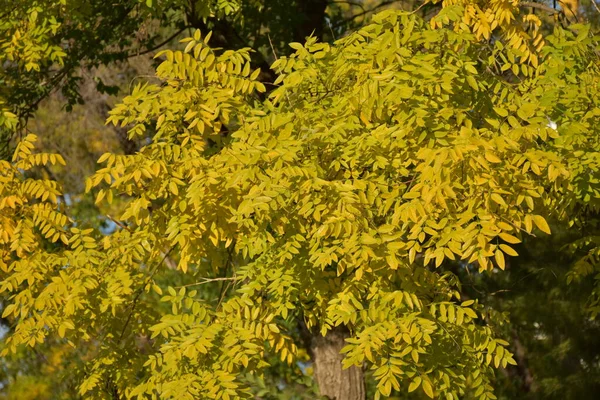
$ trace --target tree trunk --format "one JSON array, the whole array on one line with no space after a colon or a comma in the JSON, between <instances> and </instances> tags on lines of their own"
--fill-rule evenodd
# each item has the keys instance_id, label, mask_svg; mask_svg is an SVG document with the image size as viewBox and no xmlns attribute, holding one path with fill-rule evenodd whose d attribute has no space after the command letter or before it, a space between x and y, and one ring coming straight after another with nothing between
<instances>
[{"instance_id":1,"label":"tree trunk","mask_svg":"<svg viewBox=\"0 0 600 400\"><path fill-rule=\"evenodd\" d=\"M526 350L520 340L516 329L512 329L513 338L514 354L517 365L516 369L517 369L522 379L523 383L523 389L528 393L537 391L537 385L531 372L528 366L527 358L526 354Z\"/></svg>"},{"instance_id":2,"label":"tree trunk","mask_svg":"<svg viewBox=\"0 0 600 400\"><path fill-rule=\"evenodd\" d=\"M298 25L296 28L294 36L296 42L304 43L307 37L312 34L320 40L324 39L323 38L326 10L328 4L328 0L302 0L298 2L298 17L300 20Z\"/></svg>"},{"instance_id":3,"label":"tree trunk","mask_svg":"<svg viewBox=\"0 0 600 400\"><path fill-rule=\"evenodd\" d=\"M327 333L325 338L318 333L312 335L311 345L314 363L314 376L321 395L331 400L365 400L365 393L364 374L362 368L354 366L347 369L342 369L342 361L344 357L340 350L346 345L344 338L349 337L349 331L344 327L337 327Z\"/></svg>"}]
</instances>

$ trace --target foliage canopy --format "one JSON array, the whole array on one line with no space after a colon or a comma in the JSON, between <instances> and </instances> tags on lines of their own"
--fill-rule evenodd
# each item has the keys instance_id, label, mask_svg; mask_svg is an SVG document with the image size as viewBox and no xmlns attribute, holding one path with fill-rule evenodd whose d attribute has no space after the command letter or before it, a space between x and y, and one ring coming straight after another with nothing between
<instances>
[{"instance_id":1,"label":"foliage canopy","mask_svg":"<svg viewBox=\"0 0 600 400\"><path fill-rule=\"evenodd\" d=\"M518 2L491 1L482 8L475 2L448 2L428 21L413 12L385 11L374 16L371 22L330 44L313 38L291 44L292 54L278 57L271 67L277 79L265 85L250 50L211 48L211 33L198 31L183 41L184 51L161 51L155 77L136 86L111 112L108 123L128 128L128 136L152 138L137 154L105 154L97 161L103 166L86 181L87 191L97 190L96 202L101 209L118 211L118 230L106 236L71 218L57 183L30 175L39 166L65 163L60 155L35 152L35 135L27 135L18 144L10 161L0 161L0 291L10 299L1 316L15 323L1 350L4 356L51 341L85 351L74 374L78 394L86 398L252 398L261 387L261 373L282 363L295 368L308 357L299 339L299 325L318 336L342 327L350 331L343 350L345 367L366 365L375 380L375 399L412 391L428 397L493 399L493 370L516 362L493 317L478 300L465 298L456 268L483 273L504 270L524 237L551 233L548 221L573 227L594 226L600 202L600 81L597 38L586 24L557 26L544 37L538 16L519 12ZM41 25L30 25L31 38L3 47L4 57L27 71L42 71L41 60L57 63L67 55L58 45L45 44L57 28L49 7ZM582 279L597 267L597 237L592 234L572 244L587 253L572 272L571 279ZM6 111L1 122L8 131L19 123L14 112ZM31 24L42 18L28 8ZM147 12L158 12L150 0Z\"/></svg>"}]
</instances>

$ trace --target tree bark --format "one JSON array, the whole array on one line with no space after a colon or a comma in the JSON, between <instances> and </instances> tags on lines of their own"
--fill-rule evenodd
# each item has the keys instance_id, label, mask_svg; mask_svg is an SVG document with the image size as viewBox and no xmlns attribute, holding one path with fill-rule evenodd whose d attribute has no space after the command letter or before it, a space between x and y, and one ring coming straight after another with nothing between
<instances>
[{"instance_id":1,"label":"tree bark","mask_svg":"<svg viewBox=\"0 0 600 400\"><path fill-rule=\"evenodd\" d=\"M331 400L365 400L366 395L365 391L364 374L362 368L354 366L347 369L342 369L342 361L344 357L340 350L346 345L345 338L349 337L349 331L344 327L337 327L327 333L325 338L318 333L312 335L311 347L314 363L314 376L321 395Z\"/></svg>"},{"instance_id":2,"label":"tree bark","mask_svg":"<svg viewBox=\"0 0 600 400\"><path fill-rule=\"evenodd\" d=\"M312 34L320 40L324 39L323 38L326 10L328 3L326 0L300 0L298 3L298 17L300 20L295 31L295 39L297 42L304 43L307 37Z\"/></svg>"},{"instance_id":3,"label":"tree bark","mask_svg":"<svg viewBox=\"0 0 600 400\"><path fill-rule=\"evenodd\" d=\"M517 361L517 369L522 379L523 383L523 390L528 393L537 391L537 385L533 376L528 366L527 357L527 353L525 348L521 342L518 335L516 329L512 329L515 360Z\"/></svg>"}]
</instances>

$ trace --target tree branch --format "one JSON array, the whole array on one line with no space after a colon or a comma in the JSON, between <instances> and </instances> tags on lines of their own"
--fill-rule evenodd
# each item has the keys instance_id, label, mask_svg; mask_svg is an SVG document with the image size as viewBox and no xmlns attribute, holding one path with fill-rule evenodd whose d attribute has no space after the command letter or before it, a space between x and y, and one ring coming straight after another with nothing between
<instances>
[{"instance_id":1,"label":"tree branch","mask_svg":"<svg viewBox=\"0 0 600 400\"><path fill-rule=\"evenodd\" d=\"M165 40L157 45L140 52L138 51L137 53L133 54L129 54L128 53L127 58L137 57L138 56L147 54L160 48L168 43L180 34L186 29L190 26L185 26L182 28Z\"/></svg>"},{"instance_id":2,"label":"tree branch","mask_svg":"<svg viewBox=\"0 0 600 400\"><path fill-rule=\"evenodd\" d=\"M532 2L521 2L520 5L524 7L528 7L535 8L545 11L551 14L556 14L561 12L561 11L545 5L543 4Z\"/></svg>"},{"instance_id":3,"label":"tree branch","mask_svg":"<svg viewBox=\"0 0 600 400\"><path fill-rule=\"evenodd\" d=\"M347 4L351 6L355 6L361 8L361 9L363 12L367 12L363 4L353 1L337 0L333 0L328 3L329 4Z\"/></svg>"},{"instance_id":4,"label":"tree branch","mask_svg":"<svg viewBox=\"0 0 600 400\"><path fill-rule=\"evenodd\" d=\"M375 12L377 10L388 5L390 5L398 2L401 0L387 0L389 1L384 1L381 3L368 10L355 14L349 18L345 19L334 25L333 26L334 28L338 28L344 24L364 15Z\"/></svg>"},{"instance_id":5,"label":"tree branch","mask_svg":"<svg viewBox=\"0 0 600 400\"><path fill-rule=\"evenodd\" d=\"M598 13L600 13L600 7L596 2L596 0L591 0L591 3Z\"/></svg>"},{"instance_id":6,"label":"tree branch","mask_svg":"<svg viewBox=\"0 0 600 400\"><path fill-rule=\"evenodd\" d=\"M197 286L209 283L223 281L235 281L239 279L240 278L234 277L219 277L217 278L199 278L203 280L202 281L184 285L180 286L177 286L176 289L181 288L188 287Z\"/></svg>"},{"instance_id":7,"label":"tree branch","mask_svg":"<svg viewBox=\"0 0 600 400\"><path fill-rule=\"evenodd\" d=\"M119 336L119 341L121 341L123 337L127 327L131 320L134 311L138 301L145 287L150 281L160 265L164 263L167 258L174 248L173 245L164 255L164 256L160 262L156 264L150 274L145 280L142 286L138 289L136 294L132 302L131 308L123 327Z\"/></svg>"}]
</instances>

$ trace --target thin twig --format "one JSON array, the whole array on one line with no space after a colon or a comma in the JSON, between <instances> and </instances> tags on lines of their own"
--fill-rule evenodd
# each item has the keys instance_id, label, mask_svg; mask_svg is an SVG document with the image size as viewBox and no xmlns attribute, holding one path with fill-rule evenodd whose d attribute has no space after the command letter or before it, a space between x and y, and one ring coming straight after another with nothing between
<instances>
[{"instance_id":1,"label":"thin twig","mask_svg":"<svg viewBox=\"0 0 600 400\"><path fill-rule=\"evenodd\" d=\"M168 268L173 270L177 268L177 264L166 254L161 252L161 256L164 256L163 261L164 263L167 267ZM111 216L107 214L107 218L109 219L118 226L128 231L128 232L132 232L130 228L126 225L119 221L115 219Z\"/></svg>"},{"instance_id":2,"label":"thin twig","mask_svg":"<svg viewBox=\"0 0 600 400\"><path fill-rule=\"evenodd\" d=\"M274 56L275 60L278 60L277 54L276 53L272 42L270 36L270 34L267 34L267 35L269 42L271 48Z\"/></svg>"},{"instance_id":3,"label":"thin twig","mask_svg":"<svg viewBox=\"0 0 600 400\"><path fill-rule=\"evenodd\" d=\"M118 226L121 227L121 228L131 232L130 228L129 227L125 225L121 222L115 219L111 216L107 214L106 217L109 219Z\"/></svg>"},{"instance_id":4,"label":"thin twig","mask_svg":"<svg viewBox=\"0 0 600 400\"><path fill-rule=\"evenodd\" d=\"M335 36L335 34L333 30L331 22L328 19L327 22L329 28L332 35L332 37L334 41L337 40Z\"/></svg>"},{"instance_id":5,"label":"thin twig","mask_svg":"<svg viewBox=\"0 0 600 400\"><path fill-rule=\"evenodd\" d=\"M425 6L431 3L428 3L430 2L425 1L413 11L412 10L411 14L415 14Z\"/></svg>"},{"instance_id":6,"label":"thin twig","mask_svg":"<svg viewBox=\"0 0 600 400\"><path fill-rule=\"evenodd\" d=\"M188 287L197 286L209 283L223 281L235 281L239 279L236 277L219 277L217 278L199 278L203 280L202 281L184 285L175 287L176 289L181 288Z\"/></svg>"},{"instance_id":7,"label":"thin twig","mask_svg":"<svg viewBox=\"0 0 600 400\"><path fill-rule=\"evenodd\" d=\"M340 3L343 4L347 4L351 6L359 7L364 13L366 10L364 6L364 5L358 2L341 0L334 0L330 1L330 4Z\"/></svg>"},{"instance_id":8,"label":"thin twig","mask_svg":"<svg viewBox=\"0 0 600 400\"><path fill-rule=\"evenodd\" d=\"M164 263L169 254L171 253L174 248L174 245L165 253L163 258L160 262L155 265L150 274L145 280L143 284L138 289L132 303L130 311L124 324L121 332L119 337L119 341L121 341L123 337L127 327L131 319L136 306L139 299L143 291L146 286L150 281L160 265Z\"/></svg>"},{"instance_id":9,"label":"thin twig","mask_svg":"<svg viewBox=\"0 0 600 400\"><path fill-rule=\"evenodd\" d=\"M231 286L232 284L232 280L228 281L226 286L222 289L220 297L217 304L215 308L215 310L219 311L221 305L224 299L227 292ZM238 280L236 278L234 281L233 279L233 284L237 283Z\"/></svg>"},{"instance_id":10,"label":"thin twig","mask_svg":"<svg viewBox=\"0 0 600 400\"><path fill-rule=\"evenodd\" d=\"M233 264L232 260L233 254L233 250L236 245L232 243L227 252L228 254L225 269L225 275L227 275L227 271L231 268L233 271L232 278L234 278L233 283L237 282L236 272L233 269ZM218 311L232 283L230 279L226 285L222 285L221 288L218 302L215 308Z\"/></svg>"},{"instance_id":11,"label":"thin twig","mask_svg":"<svg viewBox=\"0 0 600 400\"><path fill-rule=\"evenodd\" d=\"M533 237L537 237L533 232L529 232L526 230L518 226L513 222L501 215L498 214L494 214L497 216L502 219L507 223L517 229L523 232L528 234L528 235Z\"/></svg>"},{"instance_id":12,"label":"thin twig","mask_svg":"<svg viewBox=\"0 0 600 400\"><path fill-rule=\"evenodd\" d=\"M132 54L128 54L126 58L130 58L146 54L156 50L160 48L168 43L180 34L186 29L189 27L185 26L174 34L159 44L143 51Z\"/></svg>"},{"instance_id":13,"label":"thin twig","mask_svg":"<svg viewBox=\"0 0 600 400\"><path fill-rule=\"evenodd\" d=\"M349 18L342 20L338 23L333 26L337 28L344 24L349 22L357 18L376 11L377 9L399 2L399 0L392 0L388 1L385 1L379 4L368 10L353 15Z\"/></svg>"},{"instance_id":14,"label":"thin twig","mask_svg":"<svg viewBox=\"0 0 600 400\"><path fill-rule=\"evenodd\" d=\"M267 34L269 42L271 48L276 61L278 60L278 58L272 42L269 34ZM288 91L286 90L285 92L286 98L291 107L291 101L289 97ZM276 71L275 71L278 75L280 73ZM281 67L280 70L281 72Z\"/></svg>"}]
</instances>

